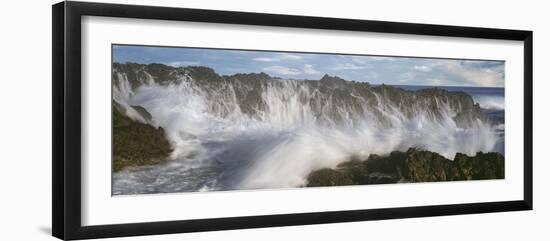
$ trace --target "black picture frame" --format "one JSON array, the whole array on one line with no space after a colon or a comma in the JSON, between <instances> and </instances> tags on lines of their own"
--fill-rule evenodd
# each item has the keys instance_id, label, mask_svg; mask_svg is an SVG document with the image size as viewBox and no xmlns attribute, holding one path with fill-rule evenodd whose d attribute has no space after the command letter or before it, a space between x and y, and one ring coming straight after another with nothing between
<instances>
[{"instance_id":1,"label":"black picture frame","mask_svg":"<svg viewBox=\"0 0 550 241\"><path fill-rule=\"evenodd\" d=\"M52 6L53 39L52 44L53 113L52 186L52 235L64 240L191 232L313 224L405 218L481 213L526 210L532 210L533 199L532 178L532 97L533 35L531 31L451 26L314 17L176 8L80 2L61 2ZM374 209L257 216L154 222L122 224L91 226L82 226L81 221L81 132L81 20L82 16L94 16L184 21L306 28L336 30L364 31L369 32L474 38L524 41L524 190L523 199L497 202L471 203L414 207Z\"/></svg>"}]
</instances>

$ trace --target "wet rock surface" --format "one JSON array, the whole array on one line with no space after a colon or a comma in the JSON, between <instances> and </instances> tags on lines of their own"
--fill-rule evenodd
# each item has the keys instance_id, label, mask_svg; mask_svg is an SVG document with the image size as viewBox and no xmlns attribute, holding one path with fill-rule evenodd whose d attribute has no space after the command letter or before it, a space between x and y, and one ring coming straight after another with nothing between
<instances>
[{"instance_id":1,"label":"wet rock surface","mask_svg":"<svg viewBox=\"0 0 550 241\"><path fill-rule=\"evenodd\" d=\"M157 128L149 124L143 123L132 119L125 114L124 109L125 108L113 100L113 134L113 171L117 172L127 167L150 165L157 164L167 159L172 151L170 144L166 137L162 127ZM139 112L150 118L150 114L142 107L133 107Z\"/></svg>"},{"instance_id":2,"label":"wet rock surface","mask_svg":"<svg viewBox=\"0 0 550 241\"><path fill-rule=\"evenodd\" d=\"M354 160L339 164L336 168L332 169L327 168L315 171L309 174L307 186L313 187L324 186L356 185L398 183L430 182L447 181L472 180L504 179L504 157L498 153L478 153L474 156L469 156L459 153L455 156L454 160L449 160L438 154L433 152L412 148L405 152L395 151L386 156L370 155L367 160L362 161Z\"/></svg>"}]
</instances>

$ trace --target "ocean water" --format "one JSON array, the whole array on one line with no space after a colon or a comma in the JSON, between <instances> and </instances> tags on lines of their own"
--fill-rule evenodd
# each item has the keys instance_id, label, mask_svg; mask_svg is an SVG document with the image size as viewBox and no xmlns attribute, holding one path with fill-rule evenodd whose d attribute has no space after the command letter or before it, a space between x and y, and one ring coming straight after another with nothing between
<instances>
[{"instance_id":1,"label":"ocean water","mask_svg":"<svg viewBox=\"0 0 550 241\"><path fill-rule=\"evenodd\" d=\"M499 139L493 151L498 152L504 155L505 149L504 139L505 135L505 89L498 87L469 87L447 86L428 86L398 85L396 86L406 90L416 91L417 90L432 88L439 88L454 92L459 91L464 92L473 97L474 102L478 103L482 109L482 112L487 116L498 131Z\"/></svg>"},{"instance_id":2,"label":"ocean water","mask_svg":"<svg viewBox=\"0 0 550 241\"><path fill-rule=\"evenodd\" d=\"M438 153L450 159L458 152L473 155L479 151L487 152L492 151L504 152L504 89L498 88L451 87L437 87L453 91L462 91L471 95L490 119L490 123L473 120L468 128L460 127L453 119L454 107L443 100L436 101L437 115L427 110L422 103L411 103L406 111L415 115L409 118L401 109L391 105L380 95L376 95L376 105L360 97L353 97L354 105L343 105L326 96L316 88L301 81L277 80L257 90L266 107L251 117L240 109L236 95L239 85L228 84L214 87L198 83L192 79L183 78L180 84L172 85L146 84L135 90L115 89L115 99L125 106L138 105L147 109L154 118L154 125L163 127L175 150L170 159L162 164L153 166L130 168L113 174L112 195L129 194L232 190L270 188L287 188L304 186L308 173L321 168L335 168L339 163L355 158L365 159L371 154L387 154L395 150L406 150L411 147L417 147ZM434 86L397 86L412 91ZM121 86L129 86L125 77L120 75ZM355 113L359 105L362 111Z\"/></svg>"}]
</instances>

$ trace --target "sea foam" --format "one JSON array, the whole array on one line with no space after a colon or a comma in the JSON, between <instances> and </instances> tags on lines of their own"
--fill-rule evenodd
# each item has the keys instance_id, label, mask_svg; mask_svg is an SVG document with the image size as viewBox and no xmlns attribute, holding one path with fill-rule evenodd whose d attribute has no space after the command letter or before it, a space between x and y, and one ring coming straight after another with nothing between
<instances>
[{"instance_id":1,"label":"sea foam","mask_svg":"<svg viewBox=\"0 0 550 241\"><path fill-rule=\"evenodd\" d=\"M144 192L170 192L186 190L218 190L297 187L305 185L307 175L312 171L321 168L333 168L340 163L352 159L365 159L371 154L387 154L395 150L405 150L411 147L417 147L438 153L452 160L457 152L473 155L478 151L491 152L499 139L495 129L486 121L471 117L465 126L457 122L458 107L444 97L427 98L427 102L395 104L388 95L372 91L373 99L367 99L359 94L349 93L353 101L348 103L339 102L337 89L330 92L324 91L318 86L295 80L272 80L253 90L258 92L258 98L250 111L243 111L239 91L251 87L235 82L225 82L215 85L202 84L188 76L180 76L178 81L164 86L149 82L132 91L126 83L114 84L115 99L127 105L139 105L144 107L153 115L153 123L164 128L174 148L170 163L156 167L138 168L121 172L114 176L114 189L121 193ZM155 184L138 185L154 177ZM125 188L141 188L144 190L125 190ZM116 184L122 181L126 182L125 186Z\"/></svg>"}]
</instances>

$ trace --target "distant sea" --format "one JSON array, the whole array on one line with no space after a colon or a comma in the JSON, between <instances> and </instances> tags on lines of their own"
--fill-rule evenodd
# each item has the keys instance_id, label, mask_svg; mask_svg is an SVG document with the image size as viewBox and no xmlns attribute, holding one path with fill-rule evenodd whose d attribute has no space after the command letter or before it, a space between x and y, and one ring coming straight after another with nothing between
<instances>
[{"instance_id":1,"label":"distant sea","mask_svg":"<svg viewBox=\"0 0 550 241\"><path fill-rule=\"evenodd\" d=\"M505 89L496 87L468 87L446 86L429 86L407 85L394 85L395 86L407 90L413 91L431 88L438 88L453 92L463 91L472 97L477 104L478 102L482 110L492 122L494 126L498 131L500 140L494 150L504 154L505 114Z\"/></svg>"}]
</instances>

